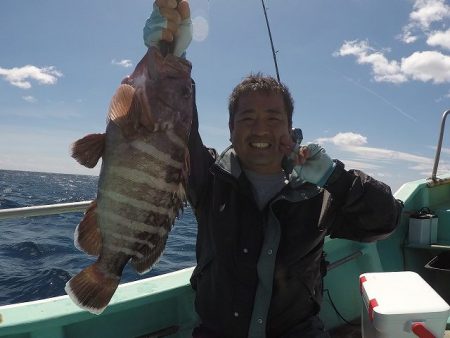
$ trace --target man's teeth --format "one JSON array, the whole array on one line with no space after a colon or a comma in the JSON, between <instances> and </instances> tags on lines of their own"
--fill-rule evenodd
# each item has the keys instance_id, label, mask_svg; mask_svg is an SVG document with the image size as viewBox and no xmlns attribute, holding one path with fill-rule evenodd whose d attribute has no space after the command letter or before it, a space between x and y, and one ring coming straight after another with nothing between
<instances>
[{"instance_id":1,"label":"man's teeth","mask_svg":"<svg viewBox=\"0 0 450 338\"><path fill-rule=\"evenodd\" d=\"M268 143L264 143L261 142L257 143L251 143L251 146L257 148L267 148L271 145Z\"/></svg>"}]
</instances>

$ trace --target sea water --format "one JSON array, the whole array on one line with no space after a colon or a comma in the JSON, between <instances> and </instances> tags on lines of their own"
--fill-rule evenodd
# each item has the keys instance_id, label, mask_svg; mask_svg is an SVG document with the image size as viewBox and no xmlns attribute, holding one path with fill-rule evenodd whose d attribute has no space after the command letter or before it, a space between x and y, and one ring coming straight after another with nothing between
<instances>
[{"instance_id":1,"label":"sea water","mask_svg":"<svg viewBox=\"0 0 450 338\"><path fill-rule=\"evenodd\" d=\"M56 215L0 220L0 305L36 300L65 294L64 287L68 280L83 269L94 262L96 258L79 251L74 247L73 236L75 228L82 218L84 213L77 212ZM95 199L98 177L91 176L0 170L0 209L13 208L60 203L66 203L91 200ZM150 272L140 276L127 264L120 283L128 282L169 272L195 265L195 243L197 227L192 211L189 207L185 207L183 212L176 221L168 240L165 251L160 260Z\"/></svg>"}]
</instances>

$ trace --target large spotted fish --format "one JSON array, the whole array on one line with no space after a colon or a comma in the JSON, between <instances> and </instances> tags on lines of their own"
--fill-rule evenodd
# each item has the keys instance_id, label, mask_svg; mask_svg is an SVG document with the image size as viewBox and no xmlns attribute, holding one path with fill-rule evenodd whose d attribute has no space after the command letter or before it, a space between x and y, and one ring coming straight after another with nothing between
<instances>
[{"instance_id":1,"label":"large spotted fish","mask_svg":"<svg viewBox=\"0 0 450 338\"><path fill-rule=\"evenodd\" d=\"M73 144L72 155L78 162L88 167L94 167L101 156L102 162L96 199L90 205L75 232L75 245L86 253L99 256L97 261L83 270L67 282L65 290L77 305L94 313L101 313L108 304L118 285L125 265L130 261L135 270L140 273L148 271L161 255L175 219L183 205L185 197L185 186L189 168L189 156L187 145L192 118L193 104L192 84L190 75L191 65L187 60L170 55L163 57L156 48L150 48L131 75L124 79L111 100L106 133L88 135Z\"/></svg>"}]
</instances>

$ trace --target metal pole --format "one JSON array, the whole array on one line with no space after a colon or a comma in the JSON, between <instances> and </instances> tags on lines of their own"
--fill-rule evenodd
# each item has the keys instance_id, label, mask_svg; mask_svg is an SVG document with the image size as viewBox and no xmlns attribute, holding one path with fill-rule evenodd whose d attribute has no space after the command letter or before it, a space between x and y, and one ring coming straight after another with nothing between
<instances>
[{"instance_id":1,"label":"metal pole","mask_svg":"<svg viewBox=\"0 0 450 338\"><path fill-rule=\"evenodd\" d=\"M357 251L343 258L331 263L327 266L327 271L329 271L335 268L359 257L363 255L363 252L361 251Z\"/></svg>"},{"instance_id":2,"label":"metal pole","mask_svg":"<svg viewBox=\"0 0 450 338\"><path fill-rule=\"evenodd\" d=\"M72 212L84 212L91 202L92 201L80 201L82 202L65 203L49 205L45 205L25 207L20 208L0 209L0 220L24 217L41 216Z\"/></svg>"},{"instance_id":3,"label":"metal pole","mask_svg":"<svg viewBox=\"0 0 450 338\"><path fill-rule=\"evenodd\" d=\"M440 158L440 156L442 145L444 132L445 126L445 121L447 116L450 112L450 110L448 110L443 113L441 125L439 138L436 153L433 169L431 178L432 182L437 180L436 174L437 176L437 171Z\"/></svg>"}]
</instances>

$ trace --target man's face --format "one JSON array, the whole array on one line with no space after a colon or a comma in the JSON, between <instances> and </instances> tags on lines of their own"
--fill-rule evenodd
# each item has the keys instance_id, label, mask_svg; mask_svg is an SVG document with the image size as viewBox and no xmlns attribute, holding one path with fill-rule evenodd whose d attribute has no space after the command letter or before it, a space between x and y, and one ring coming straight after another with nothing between
<instances>
[{"instance_id":1,"label":"man's face","mask_svg":"<svg viewBox=\"0 0 450 338\"><path fill-rule=\"evenodd\" d=\"M289 139L289 125L282 94L269 93L251 92L240 97L233 121L230 121L231 139L234 148L241 162L243 168L262 174L273 174L281 171L281 162L284 155L280 148L282 139Z\"/></svg>"}]
</instances>

